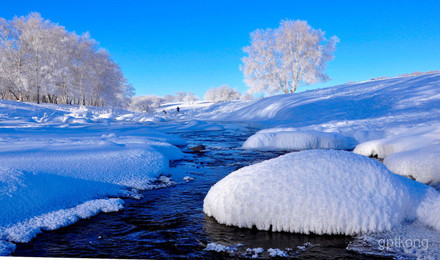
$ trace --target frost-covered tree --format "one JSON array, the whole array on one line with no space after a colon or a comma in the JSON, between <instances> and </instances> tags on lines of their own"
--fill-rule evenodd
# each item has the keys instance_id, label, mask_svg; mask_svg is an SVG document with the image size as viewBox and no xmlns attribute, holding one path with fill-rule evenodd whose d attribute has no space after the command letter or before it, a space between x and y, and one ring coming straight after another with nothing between
<instances>
[{"instance_id":1,"label":"frost-covered tree","mask_svg":"<svg viewBox=\"0 0 440 260\"><path fill-rule=\"evenodd\" d=\"M208 101L215 102L224 102L228 101L237 100L240 98L240 93L235 89L230 88L228 85L223 85L219 87L213 87L208 90L205 94L204 99Z\"/></svg>"},{"instance_id":2,"label":"frost-covered tree","mask_svg":"<svg viewBox=\"0 0 440 260\"><path fill-rule=\"evenodd\" d=\"M172 95L165 95L164 98L165 102L168 103L174 102L176 99L176 97Z\"/></svg>"},{"instance_id":3,"label":"frost-covered tree","mask_svg":"<svg viewBox=\"0 0 440 260\"><path fill-rule=\"evenodd\" d=\"M129 108L133 111L142 112L153 112L153 110L159 107L163 104L165 100L161 97L160 97L153 95L146 95L148 96L143 96L133 97Z\"/></svg>"},{"instance_id":4,"label":"frost-covered tree","mask_svg":"<svg viewBox=\"0 0 440 260\"><path fill-rule=\"evenodd\" d=\"M187 95L185 97L185 101L189 104L194 104L195 100L196 101L200 99L196 96L195 95L193 92L189 91Z\"/></svg>"},{"instance_id":5,"label":"frost-covered tree","mask_svg":"<svg viewBox=\"0 0 440 260\"><path fill-rule=\"evenodd\" d=\"M333 53L338 39L335 35L328 40L324 37L324 32L310 27L306 21L299 21L283 20L278 28L263 30L259 29L251 33L251 45L242 49L247 55L242 60L243 64L240 69L244 72L245 81L250 88L251 92L267 92L272 93L280 91L287 93L294 93L299 85L310 84L328 80L330 78L324 73L327 62L333 59Z\"/></svg>"},{"instance_id":6,"label":"frost-covered tree","mask_svg":"<svg viewBox=\"0 0 440 260\"><path fill-rule=\"evenodd\" d=\"M13 100L52 103L104 106L124 106L133 95L134 91L132 86L128 84L119 67L111 58L107 52L99 48L97 42L92 39L88 33L81 35L67 32L65 28L42 18L39 13L32 13L26 16L14 17L10 22L0 17L0 97Z\"/></svg>"},{"instance_id":7,"label":"frost-covered tree","mask_svg":"<svg viewBox=\"0 0 440 260\"><path fill-rule=\"evenodd\" d=\"M183 91L180 91L175 93L176 99L178 102L182 102L186 100L185 99L187 95L187 93Z\"/></svg>"},{"instance_id":8,"label":"frost-covered tree","mask_svg":"<svg viewBox=\"0 0 440 260\"><path fill-rule=\"evenodd\" d=\"M241 101L250 101L254 99L254 96L251 94L247 92L245 93L243 93L240 98Z\"/></svg>"}]
</instances>

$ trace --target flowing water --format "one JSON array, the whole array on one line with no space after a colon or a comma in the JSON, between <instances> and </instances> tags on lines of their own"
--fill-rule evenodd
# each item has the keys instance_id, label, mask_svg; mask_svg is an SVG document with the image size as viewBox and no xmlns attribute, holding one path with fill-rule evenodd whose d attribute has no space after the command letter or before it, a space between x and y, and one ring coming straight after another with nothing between
<instances>
[{"instance_id":1,"label":"flowing water","mask_svg":"<svg viewBox=\"0 0 440 260\"><path fill-rule=\"evenodd\" d=\"M337 259L335 258L368 258L345 249L353 238L348 236L326 236L294 234L281 232L270 232L239 228L222 225L203 214L203 200L210 187L229 173L244 166L279 156L282 153L270 152L247 151L240 149L241 144L256 131L249 129L240 131L232 129L223 131L183 132L177 133L189 143L188 147L204 144L208 151L200 153L191 153L184 160L173 162L171 172L176 184L165 188L142 191L143 198L139 200L126 199L124 210L113 213L100 214L89 219L81 220L70 226L53 231L48 231L40 234L29 243L18 244L13 256L76 257L109 258L238 258L251 256L245 249L263 247L264 253L258 255L263 258L269 258L267 250L271 248L281 249L291 257L308 259L313 258ZM214 252L205 250L207 244L212 242L230 247L228 252ZM194 178L193 180L183 181L184 176ZM189 153L188 148L181 148Z\"/></svg>"}]
</instances>

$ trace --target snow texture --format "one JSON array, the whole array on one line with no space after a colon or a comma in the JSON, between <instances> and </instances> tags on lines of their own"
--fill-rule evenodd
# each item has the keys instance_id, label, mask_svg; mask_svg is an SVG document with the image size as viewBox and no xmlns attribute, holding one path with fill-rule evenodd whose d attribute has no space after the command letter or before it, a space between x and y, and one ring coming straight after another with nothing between
<instances>
[{"instance_id":1,"label":"snow texture","mask_svg":"<svg viewBox=\"0 0 440 260\"><path fill-rule=\"evenodd\" d=\"M255 227L260 230L284 231L297 233L336 234L345 234L349 235L390 230L394 226L405 220L418 218L426 224L440 230L438 213L440 200L438 192L427 186L392 173L376 160L345 151L323 150L314 150L292 153L240 169L227 176L212 187L206 196L204 202L204 213L215 218L219 223L249 228Z\"/></svg>"},{"instance_id":2,"label":"snow texture","mask_svg":"<svg viewBox=\"0 0 440 260\"><path fill-rule=\"evenodd\" d=\"M333 149L350 150L354 148L357 143L353 138L344 136L337 133L328 133L311 130L299 131L293 131L288 129L278 128L273 129L266 129L256 133L247 139L242 148L246 149L269 150L275 150L294 151L314 149Z\"/></svg>"},{"instance_id":3,"label":"snow texture","mask_svg":"<svg viewBox=\"0 0 440 260\"><path fill-rule=\"evenodd\" d=\"M417 181L437 187L440 185L440 144L435 144L421 148L392 154L385 158L383 163L394 173L412 178Z\"/></svg>"}]
</instances>

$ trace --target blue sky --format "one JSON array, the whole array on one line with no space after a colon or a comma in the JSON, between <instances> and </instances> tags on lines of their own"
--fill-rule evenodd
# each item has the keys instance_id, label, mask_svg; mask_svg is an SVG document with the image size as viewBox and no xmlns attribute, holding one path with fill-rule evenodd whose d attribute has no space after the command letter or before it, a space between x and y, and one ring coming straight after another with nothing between
<instances>
[{"instance_id":1,"label":"blue sky","mask_svg":"<svg viewBox=\"0 0 440 260\"><path fill-rule=\"evenodd\" d=\"M382 76L390 76L419 71L440 70L440 1L395 1L391 0L373 1L275 1L188 1L149 1L110 1L77 0L73 1L34 1L10 0L1 2L0 16L10 20L15 15L21 16L33 11L39 12L43 17L66 27L67 30L79 33L89 31L94 39L100 42L100 46L108 50L114 59L120 66L129 82L136 88L137 95L154 94L159 95L172 94L177 91L192 91L201 98L209 87L228 84L242 92L247 90L242 73L239 68L243 55L242 48L249 44L249 33L256 29L275 28L282 19L299 19L308 21L313 28L322 29L328 37L335 35L340 38L334 60L328 64L327 72L332 80L326 83L304 87L298 90L303 90L340 84L350 81L360 81Z\"/></svg>"}]
</instances>

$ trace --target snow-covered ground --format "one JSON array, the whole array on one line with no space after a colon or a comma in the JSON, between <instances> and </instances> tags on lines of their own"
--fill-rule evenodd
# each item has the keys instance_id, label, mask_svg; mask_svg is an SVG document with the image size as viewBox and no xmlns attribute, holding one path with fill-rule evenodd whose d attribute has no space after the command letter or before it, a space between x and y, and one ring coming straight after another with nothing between
<instances>
[{"instance_id":1,"label":"snow-covered ground","mask_svg":"<svg viewBox=\"0 0 440 260\"><path fill-rule=\"evenodd\" d=\"M440 123L440 73L417 76L401 77L343 85L294 94L278 95L253 101L220 103L196 102L191 105L180 103L167 104L151 114L130 112L125 110L48 104L34 104L0 100L0 234L0 254L8 254L14 250L13 242L26 242L43 230L52 230L98 213L121 210L124 197L138 197L137 189L150 189L162 174L168 175L169 161L182 158L183 154L178 147L186 144L185 140L165 132L187 132L232 130L239 131L243 125L262 129L244 143L243 149L280 150L305 150L328 149L352 150L359 155L344 151L307 151L289 154L279 158L244 168L230 175L213 187L205 200L205 212L216 217L220 222L246 227L296 232L359 234L358 243L350 246L350 250L367 252L376 246L360 247L373 239L388 238L398 235L415 234L429 230L429 246L438 248L440 243L439 194L435 189L401 176L406 176L438 188L440 181L439 163ZM412 254L408 248L399 251L411 255L424 255L418 248ZM366 156L384 158L384 166ZM439 255L438 249L429 251ZM226 126L217 122L230 122Z\"/></svg>"},{"instance_id":2,"label":"snow-covered ground","mask_svg":"<svg viewBox=\"0 0 440 260\"><path fill-rule=\"evenodd\" d=\"M157 178L163 174L168 175L169 161L183 158L183 153L174 145L186 145L185 141L175 136L168 135L152 129L151 125L167 119L155 120L155 116L105 108L97 108L56 105L40 105L1 100L0 106L0 255L9 254L15 246L10 242L27 242L42 230L52 230L73 223L78 219L90 217L100 212L119 211L123 206L123 197L140 197L135 189L147 189L158 186Z\"/></svg>"}]
</instances>

